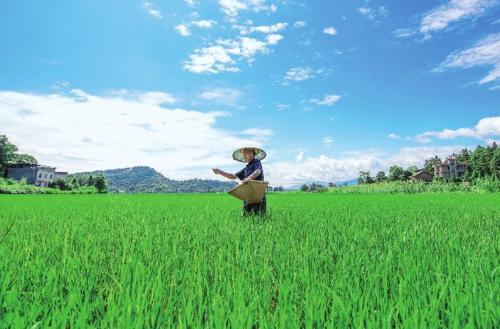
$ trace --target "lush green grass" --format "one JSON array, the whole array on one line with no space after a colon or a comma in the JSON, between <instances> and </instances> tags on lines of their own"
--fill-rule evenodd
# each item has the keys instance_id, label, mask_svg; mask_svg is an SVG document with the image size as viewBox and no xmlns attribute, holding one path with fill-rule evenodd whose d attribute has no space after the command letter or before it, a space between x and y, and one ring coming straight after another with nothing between
<instances>
[{"instance_id":1,"label":"lush green grass","mask_svg":"<svg viewBox=\"0 0 500 329\"><path fill-rule=\"evenodd\" d=\"M268 196L269 218L244 220L240 216L240 203L225 195L7 195L0 197L0 327L28 328L33 326L63 328L152 328L191 327L274 328L371 327L375 328L414 327L493 328L499 325L500 194L339 195L326 194L274 194Z\"/></svg>"},{"instance_id":2,"label":"lush green grass","mask_svg":"<svg viewBox=\"0 0 500 329\"><path fill-rule=\"evenodd\" d=\"M87 194L98 193L98 190L93 186L84 186L80 187L70 190L64 191L56 188L40 187L34 185L28 184L25 180L19 181L11 179L7 179L0 177L0 194Z\"/></svg>"}]
</instances>

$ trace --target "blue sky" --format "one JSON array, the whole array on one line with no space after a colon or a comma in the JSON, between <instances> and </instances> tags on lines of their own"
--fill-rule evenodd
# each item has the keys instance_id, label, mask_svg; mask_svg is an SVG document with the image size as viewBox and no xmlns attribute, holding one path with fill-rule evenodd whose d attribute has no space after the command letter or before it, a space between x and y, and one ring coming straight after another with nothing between
<instances>
[{"instance_id":1,"label":"blue sky","mask_svg":"<svg viewBox=\"0 0 500 329\"><path fill-rule=\"evenodd\" d=\"M423 159L434 154L444 156L464 146L472 147L500 139L500 0L412 1L268 1L264 0L162 1L87 1L53 1L3 2L0 6L0 132L5 134L25 152L33 153L41 162L71 171L150 165L172 178L214 177L209 168L218 167L231 171L240 167L230 159L231 149L248 144L264 147L269 155L264 164L270 183L287 185L316 180L328 181L355 178L359 170L387 170L390 164L422 165Z\"/></svg>"}]
</instances>

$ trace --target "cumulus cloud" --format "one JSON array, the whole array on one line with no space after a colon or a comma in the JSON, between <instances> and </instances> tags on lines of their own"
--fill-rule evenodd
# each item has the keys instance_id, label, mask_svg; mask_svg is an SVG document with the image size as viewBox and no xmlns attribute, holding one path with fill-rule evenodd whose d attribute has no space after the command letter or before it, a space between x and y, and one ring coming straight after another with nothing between
<instances>
[{"instance_id":1,"label":"cumulus cloud","mask_svg":"<svg viewBox=\"0 0 500 329\"><path fill-rule=\"evenodd\" d=\"M245 35L250 34L256 32L264 33L265 34L276 33L281 31L285 29L288 25L288 23L284 22L280 22L272 25L254 26L244 26L238 25L232 26L235 28L240 30L240 34Z\"/></svg>"},{"instance_id":2,"label":"cumulus cloud","mask_svg":"<svg viewBox=\"0 0 500 329\"><path fill-rule=\"evenodd\" d=\"M400 136L394 133L390 133L388 136L388 138L395 140L401 139L400 138Z\"/></svg>"},{"instance_id":3,"label":"cumulus cloud","mask_svg":"<svg viewBox=\"0 0 500 329\"><path fill-rule=\"evenodd\" d=\"M162 19L163 17L161 12L157 9L155 7L152 3L148 2L143 2L143 8L149 15L159 19Z\"/></svg>"},{"instance_id":4,"label":"cumulus cloud","mask_svg":"<svg viewBox=\"0 0 500 329\"><path fill-rule=\"evenodd\" d=\"M201 98L205 100L212 101L219 104L230 105L235 105L238 99L243 96L243 92L239 90L230 88L215 88L203 91L199 96Z\"/></svg>"},{"instance_id":5,"label":"cumulus cloud","mask_svg":"<svg viewBox=\"0 0 500 329\"><path fill-rule=\"evenodd\" d=\"M263 11L274 12L278 11L276 5L272 4L268 5L266 0L219 0L219 6L222 11L227 15L232 17L237 16L239 11L249 11L258 12Z\"/></svg>"},{"instance_id":6,"label":"cumulus cloud","mask_svg":"<svg viewBox=\"0 0 500 329\"><path fill-rule=\"evenodd\" d=\"M196 26L200 28L205 28L209 29L216 25L217 23L216 21L212 20L195 20L197 21L192 21L191 24Z\"/></svg>"},{"instance_id":7,"label":"cumulus cloud","mask_svg":"<svg viewBox=\"0 0 500 329\"><path fill-rule=\"evenodd\" d=\"M341 96L332 94L330 95L325 95L322 99L314 98L309 101L317 105L329 106L333 105L338 102L341 98Z\"/></svg>"},{"instance_id":8,"label":"cumulus cloud","mask_svg":"<svg viewBox=\"0 0 500 329\"><path fill-rule=\"evenodd\" d=\"M337 32L336 28L332 27L327 27L323 29L323 33L330 35L332 35L332 36L337 34Z\"/></svg>"},{"instance_id":9,"label":"cumulus cloud","mask_svg":"<svg viewBox=\"0 0 500 329\"><path fill-rule=\"evenodd\" d=\"M217 22L213 20L194 20L189 23L184 23L177 25L174 27L177 32L181 35L183 36L187 36L191 35L191 31L190 28L191 26L195 26L199 28L211 29L213 27L217 24Z\"/></svg>"},{"instance_id":10,"label":"cumulus cloud","mask_svg":"<svg viewBox=\"0 0 500 329\"><path fill-rule=\"evenodd\" d=\"M262 146L262 142L256 138L226 131L217 127L218 118L229 114L222 112L200 112L168 106L177 101L169 94L161 92L145 92L121 90L102 96L93 95L78 89L72 89L68 94L36 94L8 91L0 91L0 131L8 136L25 153L33 154L42 164L55 166L62 170L74 172L79 171L147 165L157 169L169 177L176 178L209 177L214 178L210 170L213 166L233 165L229 154L240 145L253 145Z\"/></svg>"},{"instance_id":11,"label":"cumulus cloud","mask_svg":"<svg viewBox=\"0 0 500 329\"><path fill-rule=\"evenodd\" d=\"M252 64L258 54L266 54L270 52L269 46L277 44L283 37L278 34L268 34L263 40L247 37L240 37L236 39L220 39L207 47L195 49L194 54L189 55L189 60L184 62L184 69L194 73L211 73L213 74L221 72L237 72L240 70L237 65L239 61L245 61Z\"/></svg>"},{"instance_id":12,"label":"cumulus cloud","mask_svg":"<svg viewBox=\"0 0 500 329\"><path fill-rule=\"evenodd\" d=\"M189 27L185 24L180 24L176 26L175 25L175 29L180 35L185 36L189 36L191 33Z\"/></svg>"},{"instance_id":13,"label":"cumulus cloud","mask_svg":"<svg viewBox=\"0 0 500 329\"><path fill-rule=\"evenodd\" d=\"M474 127L470 128L446 129L439 131L430 131L419 134L416 138L418 142L427 143L435 139L454 139L462 137L480 139L485 140L489 140L500 137L500 116L495 117L487 117L480 120Z\"/></svg>"},{"instance_id":14,"label":"cumulus cloud","mask_svg":"<svg viewBox=\"0 0 500 329\"><path fill-rule=\"evenodd\" d=\"M500 33L495 34L492 34L482 39L471 48L455 52L449 55L438 67L433 70L435 72L440 72L454 68L470 68L480 66L493 66L494 68L478 82L481 84L492 82L500 78Z\"/></svg>"}]
</instances>

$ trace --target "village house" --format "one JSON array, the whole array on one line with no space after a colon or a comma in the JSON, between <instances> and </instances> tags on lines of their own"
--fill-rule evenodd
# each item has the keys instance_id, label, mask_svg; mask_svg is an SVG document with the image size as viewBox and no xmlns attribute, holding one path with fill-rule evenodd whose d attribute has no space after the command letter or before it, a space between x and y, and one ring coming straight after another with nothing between
<instances>
[{"instance_id":1,"label":"village house","mask_svg":"<svg viewBox=\"0 0 500 329\"><path fill-rule=\"evenodd\" d=\"M318 183L314 183L314 181L309 187L309 191L313 192L316 191L322 192L323 191L326 189L324 185Z\"/></svg>"},{"instance_id":2,"label":"village house","mask_svg":"<svg viewBox=\"0 0 500 329\"><path fill-rule=\"evenodd\" d=\"M20 165L7 168L7 178L17 180L26 179L27 183L30 184L42 187L48 187L51 182L58 178L63 178L67 176L67 172L55 172L56 168L47 166L35 165Z\"/></svg>"},{"instance_id":3,"label":"village house","mask_svg":"<svg viewBox=\"0 0 500 329\"><path fill-rule=\"evenodd\" d=\"M452 179L461 177L465 175L467 171L467 163L462 163L457 160L455 156L449 156L443 163L434 165L434 176L439 177L446 179Z\"/></svg>"},{"instance_id":4,"label":"village house","mask_svg":"<svg viewBox=\"0 0 500 329\"><path fill-rule=\"evenodd\" d=\"M433 178L433 175L424 170L420 170L418 171L409 177L409 180L412 181L417 181L432 182Z\"/></svg>"}]
</instances>

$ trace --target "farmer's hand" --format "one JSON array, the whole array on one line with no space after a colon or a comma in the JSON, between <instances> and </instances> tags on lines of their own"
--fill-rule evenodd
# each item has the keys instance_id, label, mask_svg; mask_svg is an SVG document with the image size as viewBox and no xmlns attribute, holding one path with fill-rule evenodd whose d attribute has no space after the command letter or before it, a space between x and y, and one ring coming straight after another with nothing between
<instances>
[{"instance_id":1,"label":"farmer's hand","mask_svg":"<svg viewBox=\"0 0 500 329\"><path fill-rule=\"evenodd\" d=\"M223 172L221 170L217 168L213 168L213 172L216 174L220 174Z\"/></svg>"}]
</instances>

